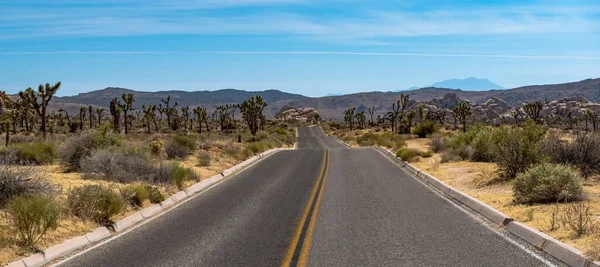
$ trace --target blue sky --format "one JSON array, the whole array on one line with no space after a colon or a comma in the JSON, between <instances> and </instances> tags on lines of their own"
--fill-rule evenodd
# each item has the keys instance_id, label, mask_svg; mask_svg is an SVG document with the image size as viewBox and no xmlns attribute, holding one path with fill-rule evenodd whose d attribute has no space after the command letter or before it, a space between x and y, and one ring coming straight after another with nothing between
<instances>
[{"instance_id":1,"label":"blue sky","mask_svg":"<svg viewBox=\"0 0 600 267\"><path fill-rule=\"evenodd\" d=\"M86 1L72 0L0 0L0 89L13 93L41 83L63 81L60 95L69 95L114 86L148 91L165 90L212 90L226 88L253 90L276 89L313 96L364 91L386 91L427 85L444 79L474 77L487 78L505 87L566 82L600 77L600 5L597 0L553 1L549 0L527 1L426 0L418 1L270 0L90 0Z\"/></svg>"}]
</instances>

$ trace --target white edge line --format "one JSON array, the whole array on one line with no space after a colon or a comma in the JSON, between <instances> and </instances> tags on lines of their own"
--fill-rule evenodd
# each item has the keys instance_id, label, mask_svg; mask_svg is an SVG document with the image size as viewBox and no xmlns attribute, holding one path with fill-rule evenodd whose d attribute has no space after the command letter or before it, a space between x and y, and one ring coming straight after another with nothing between
<instances>
[{"instance_id":1,"label":"white edge line","mask_svg":"<svg viewBox=\"0 0 600 267\"><path fill-rule=\"evenodd\" d=\"M66 263L71 260L84 254L109 242L121 237L134 230L168 213L176 208L197 197L226 181L227 181L243 172L267 158L279 152L285 150L275 150L274 152L267 155L259 159L253 163L247 166L241 170L228 177L224 177L218 182L212 185L204 190L186 198L167 209L158 214L151 217L131 227L124 231L112 236L93 245L56 263L49 265L50 266L59 266Z\"/></svg>"},{"instance_id":2,"label":"white edge line","mask_svg":"<svg viewBox=\"0 0 600 267\"><path fill-rule=\"evenodd\" d=\"M433 188L433 187L424 182L403 168L398 166L395 162L378 149L370 147L379 153L401 170L417 181L422 184L447 202L451 204L461 211L493 232L506 240L510 243L521 249L543 263L549 266L557 266L556 264L540 255L537 251L533 251L513 238L509 237L509 234L501 232L497 229L492 227L485 221L472 212L468 210L464 207L456 203L449 198Z\"/></svg>"}]
</instances>

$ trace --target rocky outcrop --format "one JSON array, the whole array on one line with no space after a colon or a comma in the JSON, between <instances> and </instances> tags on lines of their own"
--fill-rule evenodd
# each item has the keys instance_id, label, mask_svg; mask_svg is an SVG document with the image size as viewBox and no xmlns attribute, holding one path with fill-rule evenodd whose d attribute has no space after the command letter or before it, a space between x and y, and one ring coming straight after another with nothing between
<instances>
[{"instance_id":1,"label":"rocky outcrop","mask_svg":"<svg viewBox=\"0 0 600 267\"><path fill-rule=\"evenodd\" d=\"M600 112L600 104L591 102L583 96L580 95L576 96L565 98L559 100L553 101L545 105L541 112L542 117L556 116L563 117L567 117L570 112L572 116L577 116L582 117L589 110L596 112Z\"/></svg>"},{"instance_id":2,"label":"rocky outcrop","mask_svg":"<svg viewBox=\"0 0 600 267\"><path fill-rule=\"evenodd\" d=\"M277 114L275 116L276 119L284 121L288 121L293 120L307 122L305 121L310 121L321 120L321 116L317 110L313 108L292 108L288 106L284 106L281 111Z\"/></svg>"}]
</instances>

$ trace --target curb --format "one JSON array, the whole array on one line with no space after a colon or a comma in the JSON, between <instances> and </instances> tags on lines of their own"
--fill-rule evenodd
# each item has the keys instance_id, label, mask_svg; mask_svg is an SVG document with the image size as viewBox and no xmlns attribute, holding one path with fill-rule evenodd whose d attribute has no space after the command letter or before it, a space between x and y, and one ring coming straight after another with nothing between
<instances>
[{"instance_id":1,"label":"curb","mask_svg":"<svg viewBox=\"0 0 600 267\"><path fill-rule=\"evenodd\" d=\"M489 220L495 224L505 228L505 230L529 243L538 249L571 266L582 267L600 267L600 262L589 259L580 251L575 248L570 246L520 222L515 221L510 217L504 214L498 210L446 184L432 176L420 170L414 166L396 157L394 153L382 147L376 146L376 149L394 157L395 161L400 163L405 169L438 190L446 196L456 200Z\"/></svg>"},{"instance_id":2,"label":"curb","mask_svg":"<svg viewBox=\"0 0 600 267\"><path fill-rule=\"evenodd\" d=\"M120 233L174 205L182 202L190 197L207 189L219 182L240 171L260 160L276 152L283 150L293 150L293 148L275 148L263 152L244 161L226 170L222 173L203 180L183 190L176 193L159 204L152 205L142 210L132 214L112 224L110 227L114 229L116 233ZM86 246L103 240L113 236L107 227L98 227L95 230L84 235L67 240L60 244L48 248L39 253L9 263L6 267L40 267L45 265L56 259L69 255L69 254Z\"/></svg>"}]
</instances>

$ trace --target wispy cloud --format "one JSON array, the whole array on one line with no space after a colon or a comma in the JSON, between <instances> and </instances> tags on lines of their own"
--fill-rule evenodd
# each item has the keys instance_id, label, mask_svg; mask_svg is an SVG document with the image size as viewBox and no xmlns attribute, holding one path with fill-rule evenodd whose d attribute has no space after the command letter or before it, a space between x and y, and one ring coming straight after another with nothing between
<instances>
[{"instance_id":1,"label":"wispy cloud","mask_svg":"<svg viewBox=\"0 0 600 267\"><path fill-rule=\"evenodd\" d=\"M535 55L513 54L460 54L438 53L407 53L385 52L358 52L336 51L206 51L192 52L170 51L3 51L0 55L8 56L31 55L67 55L71 54L76 55L132 55L155 54L172 54L195 55L210 54L233 55L314 55L333 56L337 55L344 56L369 56L402 57L441 57L474 58L502 58L525 59L562 59L585 60L600 60L600 56L590 55Z\"/></svg>"},{"instance_id":2,"label":"wispy cloud","mask_svg":"<svg viewBox=\"0 0 600 267\"><path fill-rule=\"evenodd\" d=\"M63 0L59 0L55 5L28 6L24 5L0 4L4 14L0 21L0 30L4 33L0 39L16 39L54 36L58 37L164 35L184 34L191 35L218 35L227 34L250 35L257 34L298 36L326 41L340 39L378 42L377 38L388 38L420 36L470 35L532 34L549 33L599 32L600 27L598 6L586 6L552 7L536 5L503 6L494 8L480 7L465 9L439 9L433 8L417 11L409 9L383 10L377 6L352 10L352 4L344 4L350 6L349 12L333 16L314 14L295 7L307 7L303 0L214 0L192 1L175 0L169 1L114 0L109 4ZM259 7L246 12L239 8ZM331 8L342 3L329 4ZM327 5L325 0L321 5Z\"/></svg>"}]
</instances>

